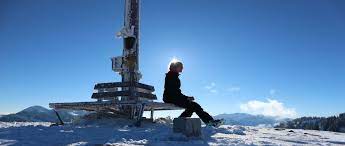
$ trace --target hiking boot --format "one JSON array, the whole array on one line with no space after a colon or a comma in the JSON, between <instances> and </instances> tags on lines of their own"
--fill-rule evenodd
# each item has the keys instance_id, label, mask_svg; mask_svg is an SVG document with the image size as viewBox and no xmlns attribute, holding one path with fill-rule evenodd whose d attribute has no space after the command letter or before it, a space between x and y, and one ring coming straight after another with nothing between
<instances>
[{"instance_id":1,"label":"hiking boot","mask_svg":"<svg viewBox=\"0 0 345 146\"><path fill-rule=\"evenodd\" d=\"M209 123L205 124L208 126L212 126L217 128L221 125L224 124L224 119L217 119L215 120L211 120Z\"/></svg>"}]
</instances>

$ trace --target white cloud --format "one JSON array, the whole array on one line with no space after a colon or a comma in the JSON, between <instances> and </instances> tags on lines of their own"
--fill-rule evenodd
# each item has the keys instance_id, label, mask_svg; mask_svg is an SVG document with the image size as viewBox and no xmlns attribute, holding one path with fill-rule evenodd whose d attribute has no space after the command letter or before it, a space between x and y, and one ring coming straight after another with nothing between
<instances>
[{"instance_id":1,"label":"white cloud","mask_svg":"<svg viewBox=\"0 0 345 146\"><path fill-rule=\"evenodd\" d=\"M211 82L210 85L205 86L205 90L206 88L209 92L213 93L217 93L218 92L215 88L216 84L213 82Z\"/></svg>"},{"instance_id":2,"label":"white cloud","mask_svg":"<svg viewBox=\"0 0 345 146\"><path fill-rule=\"evenodd\" d=\"M209 85L205 86L206 89L210 89L214 88L216 84L213 82Z\"/></svg>"},{"instance_id":3,"label":"white cloud","mask_svg":"<svg viewBox=\"0 0 345 146\"><path fill-rule=\"evenodd\" d=\"M0 112L0 115L7 115L12 113L3 112Z\"/></svg>"},{"instance_id":4,"label":"white cloud","mask_svg":"<svg viewBox=\"0 0 345 146\"><path fill-rule=\"evenodd\" d=\"M234 87L236 86L228 88L228 91L233 92L237 92L241 90L241 88L239 87Z\"/></svg>"},{"instance_id":5,"label":"white cloud","mask_svg":"<svg viewBox=\"0 0 345 146\"><path fill-rule=\"evenodd\" d=\"M250 113L253 114L260 114L268 116L286 117L291 118L297 117L296 116L297 114L294 108L286 108L283 103L276 100L271 99L267 99L267 102L263 101L253 100L249 101L246 103L240 105L240 109L244 112Z\"/></svg>"}]
</instances>

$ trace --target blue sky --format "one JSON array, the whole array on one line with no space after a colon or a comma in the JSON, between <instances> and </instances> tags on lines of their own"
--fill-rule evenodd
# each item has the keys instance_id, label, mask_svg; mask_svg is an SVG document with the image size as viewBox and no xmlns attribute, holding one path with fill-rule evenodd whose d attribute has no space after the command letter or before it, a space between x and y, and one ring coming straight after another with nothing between
<instances>
[{"instance_id":1,"label":"blue sky","mask_svg":"<svg viewBox=\"0 0 345 146\"><path fill-rule=\"evenodd\" d=\"M288 117L305 116L327 116L345 112L345 2L332 0L291 0L287 1L269 0L254 1L250 0L176 0L172 1L162 0L143 0L141 12L141 32L140 69L143 75L141 82L155 86L159 101L162 97L165 73L169 62L174 56L184 62L184 71L181 76L183 93L194 96L203 107L213 115L224 113L243 112L271 115L283 115ZM110 57L121 55L122 39L115 39L115 34L122 27L124 0L0 0L0 113L12 113L32 105L41 105L47 107L49 102L91 101L94 83L120 81L120 76L112 71ZM162 112L161 115L178 115L181 111Z\"/></svg>"}]
</instances>

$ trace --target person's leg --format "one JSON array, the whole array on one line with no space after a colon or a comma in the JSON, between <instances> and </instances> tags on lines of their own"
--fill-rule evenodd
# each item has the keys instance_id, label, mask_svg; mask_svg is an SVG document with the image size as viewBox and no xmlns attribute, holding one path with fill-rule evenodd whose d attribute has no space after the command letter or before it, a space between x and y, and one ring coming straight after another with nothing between
<instances>
[{"instance_id":1,"label":"person's leg","mask_svg":"<svg viewBox=\"0 0 345 146\"><path fill-rule=\"evenodd\" d=\"M204 123L209 123L209 121L213 120L212 116L211 116L201 108L201 106L197 103L193 101L187 100L186 100L183 98L178 98L178 97L174 100L170 102L170 101L167 103L171 103L175 105L186 109L185 110L179 117L191 117L194 111L196 113Z\"/></svg>"},{"instance_id":2,"label":"person's leg","mask_svg":"<svg viewBox=\"0 0 345 146\"><path fill-rule=\"evenodd\" d=\"M190 108L186 108L184 112L182 113L181 114L179 117L191 117L194 111Z\"/></svg>"},{"instance_id":3,"label":"person's leg","mask_svg":"<svg viewBox=\"0 0 345 146\"><path fill-rule=\"evenodd\" d=\"M206 112L205 112L199 104L193 101L187 100L183 101L180 101L176 103L177 105L182 107L186 109L185 110L179 117L191 117L194 111L196 113L204 123L209 123L212 119L213 121L213 117L211 116Z\"/></svg>"},{"instance_id":4,"label":"person's leg","mask_svg":"<svg viewBox=\"0 0 345 146\"><path fill-rule=\"evenodd\" d=\"M181 112L181 115L178 117L191 117L194 111L193 110L191 107L190 101L189 100L185 100L182 96L181 98L177 97L177 98L174 99L176 100L168 101L164 101L167 103L171 103L175 105L186 109L185 110L182 114Z\"/></svg>"},{"instance_id":5,"label":"person's leg","mask_svg":"<svg viewBox=\"0 0 345 146\"><path fill-rule=\"evenodd\" d=\"M205 124L209 123L212 120L214 120L212 116L211 116L206 112L205 112L199 104L193 101L190 101L189 103L190 108L187 109L190 109L192 111L196 112L196 113Z\"/></svg>"}]
</instances>

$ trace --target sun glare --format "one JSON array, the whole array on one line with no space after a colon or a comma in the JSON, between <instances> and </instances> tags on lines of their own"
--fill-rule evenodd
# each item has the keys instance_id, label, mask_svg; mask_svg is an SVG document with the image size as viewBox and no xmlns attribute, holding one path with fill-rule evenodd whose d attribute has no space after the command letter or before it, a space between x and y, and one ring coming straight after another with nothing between
<instances>
[{"instance_id":1,"label":"sun glare","mask_svg":"<svg viewBox=\"0 0 345 146\"><path fill-rule=\"evenodd\" d=\"M179 62L181 60L177 59L179 58L173 57L170 61L168 65L167 64L167 68L169 71L170 64L175 62Z\"/></svg>"},{"instance_id":2,"label":"sun glare","mask_svg":"<svg viewBox=\"0 0 345 146\"><path fill-rule=\"evenodd\" d=\"M173 57L170 62L169 64L174 62L178 62L179 60L175 57Z\"/></svg>"}]
</instances>

